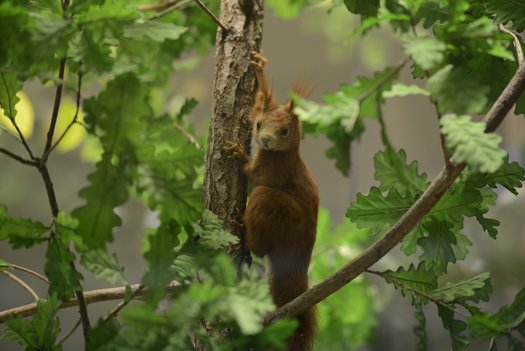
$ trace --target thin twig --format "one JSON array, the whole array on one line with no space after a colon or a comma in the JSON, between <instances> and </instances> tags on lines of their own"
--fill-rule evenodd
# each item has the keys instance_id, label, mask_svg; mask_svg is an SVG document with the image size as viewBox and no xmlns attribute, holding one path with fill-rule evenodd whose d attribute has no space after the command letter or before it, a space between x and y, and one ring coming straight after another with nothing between
<instances>
[{"instance_id":1,"label":"thin twig","mask_svg":"<svg viewBox=\"0 0 525 351\"><path fill-rule=\"evenodd\" d=\"M172 5L163 10L148 18L150 20L154 20L164 16L191 3L193 1L191 0L187 0L185 1L183 0L179 2L176 2Z\"/></svg>"},{"instance_id":2,"label":"thin twig","mask_svg":"<svg viewBox=\"0 0 525 351\"><path fill-rule=\"evenodd\" d=\"M444 159L446 167L451 167L452 165L451 157L450 152L446 144L446 138L445 134L440 131L440 141ZM438 117L438 122L442 119L442 115L439 109L439 103L436 99L431 98L432 103L435 109L437 117ZM429 74L426 70L425 72L428 78L429 78Z\"/></svg>"},{"instance_id":3,"label":"thin twig","mask_svg":"<svg viewBox=\"0 0 525 351\"><path fill-rule=\"evenodd\" d=\"M401 62L396 68L386 75L378 82L375 84L369 89L358 97L359 102L363 102L365 100L373 94L385 84L389 82L392 78L394 75L398 74L403 67L408 63L410 59L408 58L407 58Z\"/></svg>"},{"instance_id":4,"label":"thin twig","mask_svg":"<svg viewBox=\"0 0 525 351\"><path fill-rule=\"evenodd\" d=\"M187 140L188 138L188 142L195 146L196 149L200 150L201 148L200 144L197 141L194 136L189 133L184 129L177 123L175 122L173 125L175 129L177 129Z\"/></svg>"},{"instance_id":5,"label":"thin twig","mask_svg":"<svg viewBox=\"0 0 525 351\"><path fill-rule=\"evenodd\" d=\"M498 24L498 29L502 32L511 35L513 39L513 42L516 52L518 63L521 66L524 62L524 55L519 38L518 37L515 33L507 29L503 24Z\"/></svg>"},{"instance_id":6,"label":"thin twig","mask_svg":"<svg viewBox=\"0 0 525 351\"><path fill-rule=\"evenodd\" d=\"M180 2L182 0L170 0L172 1L167 1L155 4L149 4L137 5L137 9L140 11L144 11L161 10L165 9L171 6Z\"/></svg>"},{"instance_id":7,"label":"thin twig","mask_svg":"<svg viewBox=\"0 0 525 351\"><path fill-rule=\"evenodd\" d=\"M108 314L105 319L108 320L109 318L113 318L117 316L119 312L137 296L144 290L145 286L144 284L140 284L138 287L132 294L128 300L124 300L122 301L111 311Z\"/></svg>"},{"instance_id":8,"label":"thin twig","mask_svg":"<svg viewBox=\"0 0 525 351\"><path fill-rule=\"evenodd\" d=\"M22 271L32 275L38 278L48 284L50 284L49 280L47 278L40 274L34 271L24 267L9 263L5 264L0 264L0 267L6 267Z\"/></svg>"},{"instance_id":9,"label":"thin twig","mask_svg":"<svg viewBox=\"0 0 525 351\"><path fill-rule=\"evenodd\" d=\"M0 147L0 153L2 153L16 160L21 163L32 166L36 166L37 165L35 161L27 159L24 158L4 148Z\"/></svg>"},{"instance_id":10,"label":"thin twig","mask_svg":"<svg viewBox=\"0 0 525 351\"><path fill-rule=\"evenodd\" d=\"M457 310L452 306L448 304L441 300L435 298L430 295L415 288L410 287L406 285L400 281L381 272L377 271L370 270L366 269L365 272L376 275L384 279L388 282L392 282L404 289L409 290L416 294L421 296L435 303L436 304L448 309L455 313L464 317L464 318L468 318L469 316L463 312L459 310Z\"/></svg>"},{"instance_id":11,"label":"thin twig","mask_svg":"<svg viewBox=\"0 0 525 351\"><path fill-rule=\"evenodd\" d=\"M33 289L26 283L21 279L15 275L7 271L0 271L0 273L5 275L17 283L33 296L32 297L37 301L39 300L39 297Z\"/></svg>"},{"instance_id":12,"label":"thin twig","mask_svg":"<svg viewBox=\"0 0 525 351\"><path fill-rule=\"evenodd\" d=\"M220 27L224 32L228 32L229 30L230 29L226 27L205 5L201 0L195 0L195 1L200 8Z\"/></svg>"},{"instance_id":13,"label":"thin twig","mask_svg":"<svg viewBox=\"0 0 525 351\"><path fill-rule=\"evenodd\" d=\"M76 330L80 325L82 320L80 317L79 317L77 321L71 329L57 342L57 346L59 346L63 344Z\"/></svg>"},{"instance_id":14,"label":"thin twig","mask_svg":"<svg viewBox=\"0 0 525 351\"><path fill-rule=\"evenodd\" d=\"M381 97L379 93L376 100L378 112L378 121L380 125L381 129L380 132L382 141L385 147L387 147L391 149L393 149L393 147L389 138L388 134L386 130L386 125L384 120L380 101Z\"/></svg>"},{"instance_id":15,"label":"thin twig","mask_svg":"<svg viewBox=\"0 0 525 351\"><path fill-rule=\"evenodd\" d=\"M53 109L49 127L48 129L46 142L41 163L44 164L49 156L51 146L58 116L59 111L61 102L63 87L63 82L65 70L66 63L66 59L65 57L60 60L59 67L58 78L58 82L55 93L55 97Z\"/></svg>"},{"instance_id":16,"label":"thin twig","mask_svg":"<svg viewBox=\"0 0 525 351\"><path fill-rule=\"evenodd\" d=\"M86 304L123 299L126 295L126 286L121 287L93 290L84 292L85 302ZM19 316L28 316L33 315L36 311L36 303L32 303L7 310L0 311L0 324L12 317ZM78 298L72 298L68 300L60 303L60 309L76 306L78 305ZM173 292L184 285L173 280L166 288L167 293ZM133 295L141 286L141 284L134 284L129 287ZM135 295L137 296L142 296L148 293L150 289L146 288L142 288L140 292Z\"/></svg>"},{"instance_id":17,"label":"thin twig","mask_svg":"<svg viewBox=\"0 0 525 351\"><path fill-rule=\"evenodd\" d=\"M326 298L350 282L392 250L430 211L448 190L465 167L465 163L448 167L444 167L421 196L416 201L390 229L379 239L352 261L323 281L313 287L290 302L266 316L264 324L268 325L284 317L295 316ZM485 132L489 133L494 131L500 124L525 89L525 65L522 65L507 85L484 119L486 126Z\"/></svg>"},{"instance_id":18,"label":"thin twig","mask_svg":"<svg viewBox=\"0 0 525 351\"><path fill-rule=\"evenodd\" d=\"M446 144L446 136L439 130L440 138L440 142L445 163L446 167L452 167L451 157L450 153ZM442 119L442 115L439 108L439 102L435 99L431 97L431 101L435 109L438 120L438 122ZM415 21L411 13L411 26L414 36L419 37L418 33L414 24ZM424 70L425 75L428 80L431 75L428 70Z\"/></svg>"},{"instance_id":19,"label":"thin twig","mask_svg":"<svg viewBox=\"0 0 525 351\"><path fill-rule=\"evenodd\" d=\"M82 80L83 76L82 72L79 68L78 77L77 89L76 98L76 108L74 116L72 120L68 125L61 135L57 140L46 153L42 158L47 160L48 155L54 150L63 139L69 131L70 129L77 121L78 116L80 108Z\"/></svg>"}]
</instances>

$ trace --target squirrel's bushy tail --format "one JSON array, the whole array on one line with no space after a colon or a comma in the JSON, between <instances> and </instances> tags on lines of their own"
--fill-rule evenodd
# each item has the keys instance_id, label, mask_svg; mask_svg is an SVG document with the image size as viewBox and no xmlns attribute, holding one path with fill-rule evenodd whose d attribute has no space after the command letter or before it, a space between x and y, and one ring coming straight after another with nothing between
<instances>
[{"instance_id":1,"label":"squirrel's bushy tail","mask_svg":"<svg viewBox=\"0 0 525 351\"><path fill-rule=\"evenodd\" d=\"M287 303L307 290L308 290L308 279L307 274L310 258L302 255L298 258L290 257L279 257L269 254L269 262L270 266L269 275L269 282L271 294L275 304L279 307ZM311 307L297 317L299 324L293 335L288 342L288 351L309 351L313 348L313 344L317 328L317 320L315 307Z\"/></svg>"}]
</instances>

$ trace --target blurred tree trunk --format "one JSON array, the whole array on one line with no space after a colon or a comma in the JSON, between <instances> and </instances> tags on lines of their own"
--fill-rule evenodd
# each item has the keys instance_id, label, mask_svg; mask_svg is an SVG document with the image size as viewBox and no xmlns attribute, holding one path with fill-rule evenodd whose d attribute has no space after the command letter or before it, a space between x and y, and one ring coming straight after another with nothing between
<instances>
[{"instance_id":1,"label":"blurred tree trunk","mask_svg":"<svg viewBox=\"0 0 525 351\"><path fill-rule=\"evenodd\" d=\"M216 40L216 56L213 88L212 115L209 131L208 144L205 167L204 198L204 206L224 221L225 228L241 239L241 244L231 248L231 254L239 265L242 261L245 253L243 241L244 229L235 222L241 222L241 215L245 210L247 191L247 181L240 171L239 161L228 158L228 153L223 150L229 141L238 140L249 149L250 142L250 124L247 117L254 100L256 88L255 71L250 67L251 52L260 50L262 38L263 0L221 0L220 22L229 30L218 29Z\"/></svg>"}]
</instances>

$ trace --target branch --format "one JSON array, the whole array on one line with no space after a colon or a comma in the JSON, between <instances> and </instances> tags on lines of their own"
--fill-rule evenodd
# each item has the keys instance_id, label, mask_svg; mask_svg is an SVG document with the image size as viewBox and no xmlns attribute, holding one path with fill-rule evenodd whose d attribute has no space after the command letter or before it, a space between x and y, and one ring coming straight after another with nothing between
<instances>
[{"instance_id":1,"label":"branch","mask_svg":"<svg viewBox=\"0 0 525 351\"><path fill-rule=\"evenodd\" d=\"M58 116L59 109L60 107L63 88L63 83L66 61L65 57L60 60L58 78L59 82L56 88L54 104L50 123L47 134L47 138L41 163L45 163L49 154L52 143L54 133Z\"/></svg>"},{"instance_id":2,"label":"branch","mask_svg":"<svg viewBox=\"0 0 525 351\"><path fill-rule=\"evenodd\" d=\"M9 272L5 271L0 271L0 273L4 274L5 275L17 283L28 292L30 293L35 300L36 301L40 300L39 299L39 297L33 289L26 283L15 275Z\"/></svg>"},{"instance_id":3,"label":"branch","mask_svg":"<svg viewBox=\"0 0 525 351\"><path fill-rule=\"evenodd\" d=\"M175 122L173 125L175 129L179 131L187 140L188 138L188 142L194 146L195 146L196 149L200 150L201 148L200 144L197 141L194 136L189 133L184 129L180 126L180 124Z\"/></svg>"},{"instance_id":4,"label":"branch","mask_svg":"<svg viewBox=\"0 0 525 351\"><path fill-rule=\"evenodd\" d=\"M498 28L500 32L505 33L511 35L513 39L513 43L515 48L518 62L518 65L521 66L524 62L524 56L520 41L517 35L513 32L504 27L501 23L500 25L499 23Z\"/></svg>"},{"instance_id":5,"label":"branch","mask_svg":"<svg viewBox=\"0 0 525 351\"><path fill-rule=\"evenodd\" d=\"M200 8L220 27L224 32L228 32L229 30L210 10L203 4L201 0L195 0L195 1Z\"/></svg>"},{"instance_id":6,"label":"branch","mask_svg":"<svg viewBox=\"0 0 525 351\"><path fill-rule=\"evenodd\" d=\"M252 51L260 51L262 38L263 16L263 0L254 0L250 2L253 6L240 8L238 0L221 0L220 22L226 24L231 30L228 36L223 36L221 31L217 32L215 48L215 70L213 85L212 115L210 123L205 168L205 176L203 192L204 207L217 215L223 222L226 229L240 238L240 244L230 248L230 254L236 262L239 268L242 263L248 261L249 253L243 246L244 229L236 225L232 219L239 219L239 214L244 212L247 195L247 181L240 171L240 162L228 159L224 149L229 141L238 140L249 149L251 128L247 117L254 102L256 88L255 71L249 64Z\"/></svg>"},{"instance_id":7,"label":"branch","mask_svg":"<svg viewBox=\"0 0 525 351\"><path fill-rule=\"evenodd\" d=\"M135 297L139 295L141 291L145 288L145 284L140 284L138 288L133 292L131 296L128 300L124 300L119 303L106 317L105 320L109 320L107 319L116 317L120 310L130 303ZM57 345L60 345L72 335L81 323L81 318L79 318L75 324L57 343Z\"/></svg>"},{"instance_id":8,"label":"branch","mask_svg":"<svg viewBox=\"0 0 525 351\"><path fill-rule=\"evenodd\" d=\"M58 74L59 82L56 89L54 104L49 128L47 134L47 138L43 154L41 159L37 159L38 163L37 167L40 173L45 186L47 195L53 218L57 217L59 213L59 209L54 189L47 166L47 161L51 151L52 142L60 107L63 87L66 61L66 57L63 57L60 61ZM89 337L90 323L85 298L81 287L75 293L78 303L80 316L81 316L83 332L85 343L87 346ZM64 0L63 5L64 14L69 4L69 0ZM75 263L70 261L70 266L76 271ZM55 231L51 231L51 240L56 235ZM70 250L66 246L65 250Z\"/></svg>"},{"instance_id":9,"label":"branch","mask_svg":"<svg viewBox=\"0 0 525 351\"><path fill-rule=\"evenodd\" d=\"M182 0L170 0L172 1L167 1L155 4L149 4L137 5L137 10L141 11L162 10L180 2Z\"/></svg>"},{"instance_id":10,"label":"branch","mask_svg":"<svg viewBox=\"0 0 525 351\"><path fill-rule=\"evenodd\" d=\"M451 161L451 157L450 153L446 144L446 139L444 134L440 130L439 135L440 133L440 141L443 154L446 167L452 167ZM435 99L431 97L430 99L435 109L437 117L439 122L442 117L439 107L439 102ZM419 36L415 26L416 22L411 12L410 17L411 19L410 24L413 34L417 37ZM428 70L424 70L425 75L428 80L431 75Z\"/></svg>"},{"instance_id":11,"label":"branch","mask_svg":"<svg viewBox=\"0 0 525 351\"><path fill-rule=\"evenodd\" d=\"M80 110L81 94L82 81L83 75L81 70L79 68L78 77L77 89L76 98L76 108L74 116L72 120L68 125L61 135L58 139L43 156L42 159L47 160L48 157L50 153L54 150L67 134L72 126L77 122L79 111Z\"/></svg>"},{"instance_id":12,"label":"branch","mask_svg":"<svg viewBox=\"0 0 525 351\"><path fill-rule=\"evenodd\" d=\"M390 80L394 75L398 74L403 67L408 63L410 59L408 58L407 58L401 62L395 69L374 85L368 90L364 93L362 94L358 97L358 101L361 103L369 97L379 89L385 84L390 81Z\"/></svg>"},{"instance_id":13,"label":"branch","mask_svg":"<svg viewBox=\"0 0 525 351\"><path fill-rule=\"evenodd\" d=\"M50 284L48 279L40 274L34 271L24 267L9 263L5 264L0 264L0 268L3 267L11 268L14 269L22 271L32 275L38 278L48 284Z\"/></svg>"},{"instance_id":14,"label":"branch","mask_svg":"<svg viewBox=\"0 0 525 351\"><path fill-rule=\"evenodd\" d=\"M106 316L105 320L109 320L107 319L116 317L120 311L136 297L146 288L144 284L140 284L137 289L133 292L128 300L124 300L121 302Z\"/></svg>"},{"instance_id":15,"label":"branch","mask_svg":"<svg viewBox=\"0 0 525 351\"><path fill-rule=\"evenodd\" d=\"M23 164L34 166L38 165L36 163L36 162L22 157L4 148L0 147L0 153L2 153L6 155Z\"/></svg>"},{"instance_id":16,"label":"branch","mask_svg":"<svg viewBox=\"0 0 525 351\"><path fill-rule=\"evenodd\" d=\"M81 323L82 318L78 318L77 321L71 329L57 342L57 346L61 345L74 333Z\"/></svg>"},{"instance_id":17,"label":"branch","mask_svg":"<svg viewBox=\"0 0 525 351\"><path fill-rule=\"evenodd\" d=\"M270 313L265 319L264 324L267 325L285 317L298 315L306 309L318 303L346 285L363 272L378 261L397 245L430 211L447 191L465 167L465 164L454 164L450 167L444 167L421 196L407 211L387 232L384 236L379 239L361 254L345 266L322 282L316 285L287 304ZM525 89L525 65L522 65L515 74L485 117L484 121L487 125L485 130L487 133L492 132L497 128L518 98Z\"/></svg>"},{"instance_id":18,"label":"branch","mask_svg":"<svg viewBox=\"0 0 525 351\"><path fill-rule=\"evenodd\" d=\"M86 304L123 299L126 295L126 286L122 287L92 290L84 292L85 302ZM36 303L33 303L6 310L0 312L0 323L4 323L9 318L17 316L30 316L36 313ZM61 302L59 309L61 309L76 306L79 304L77 298L73 298L66 301ZM166 288L166 292L173 292L184 284L173 281ZM141 284L134 284L129 287L133 295L141 286ZM149 288L144 288L135 296L143 296L149 292Z\"/></svg>"},{"instance_id":19,"label":"branch","mask_svg":"<svg viewBox=\"0 0 525 351\"><path fill-rule=\"evenodd\" d=\"M154 20L164 16L175 10L183 7L187 5L193 1L191 0L183 0L179 1L174 1L172 5L169 6L163 10L148 18L150 20Z\"/></svg>"}]
</instances>

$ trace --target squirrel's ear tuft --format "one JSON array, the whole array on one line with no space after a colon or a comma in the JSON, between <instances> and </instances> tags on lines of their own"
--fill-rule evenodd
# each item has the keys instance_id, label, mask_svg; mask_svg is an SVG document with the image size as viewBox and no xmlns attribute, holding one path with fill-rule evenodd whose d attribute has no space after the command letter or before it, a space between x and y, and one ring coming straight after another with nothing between
<instances>
[{"instance_id":1,"label":"squirrel's ear tuft","mask_svg":"<svg viewBox=\"0 0 525 351\"><path fill-rule=\"evenodd\" d=\"M306 98L310 96L314 89L314 85L313 85L303 78L296 80L292 89L292 92L302 98Z\"/></svg>"},{"instance_id":2,"label":"squirrel's ear tuft","mask_svg":"<svg viewBox=\"0 0 525 351\"><path fill-rule=\"evenodd\" d=\"M306 81L305 79L298 79L294 84L292 91L293 94L296 95L301 98L307 98L312 92L314 88L314 86ZM293 99L290 99L286 105L286 109L291 113L292 113L295 106L295 103Z\"/></svg>"},{"instance_id":3,"label":"squirrel's ear tuft","mask_svg":"<svg viewBox=\"0 0 525 351\"><path fill-rule=\"evenodd\" d=\"M295 106L295 104L293 100L294 99L290 99L286 104L285 106L286 110L290 113L293 113L293 110Z\"/></svg>"}]
</instances>

